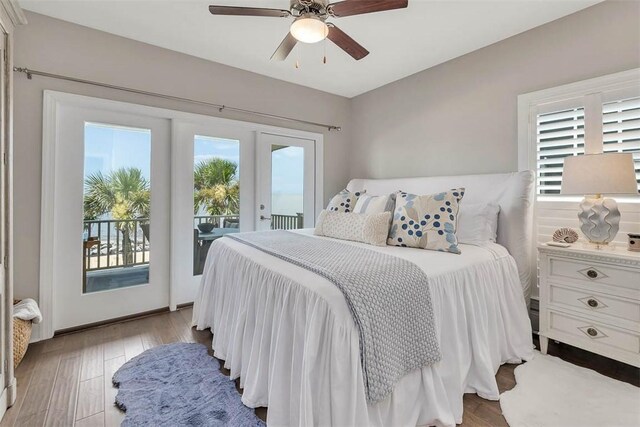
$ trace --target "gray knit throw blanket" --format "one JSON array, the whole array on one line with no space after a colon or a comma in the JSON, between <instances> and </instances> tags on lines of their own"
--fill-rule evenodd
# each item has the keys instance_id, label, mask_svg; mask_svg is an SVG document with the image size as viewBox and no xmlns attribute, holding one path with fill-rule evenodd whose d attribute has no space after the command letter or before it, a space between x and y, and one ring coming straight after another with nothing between
<instances>
[{"instance_id":1,"label":"gray knit throw blanket","mask_svg":"<svg viewBox=\"0 0 640 427\"><path fill-rule=\"evenodd\" d=\"M411 371L433 364L441 359L436 333L428 278L418 266L406 260L369 249L333 240L317 238L286 231L266 231L249 233L227 234L227 237L309 270L325 278L340 289L345 298L359 332L361 361L368 402L374 403L384 399L391 393L397 381Z\"/></svg>"}]
</instances>

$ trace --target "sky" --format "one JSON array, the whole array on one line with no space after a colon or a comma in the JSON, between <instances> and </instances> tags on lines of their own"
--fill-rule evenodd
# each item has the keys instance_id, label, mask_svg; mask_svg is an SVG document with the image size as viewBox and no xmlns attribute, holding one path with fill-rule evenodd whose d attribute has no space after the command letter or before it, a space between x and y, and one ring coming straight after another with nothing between
<instances>
[{"instance_id":1,"label":"sky","mask_svg":"<svg viewBox=\"0 0 640 427\"><path fill-rule=\"evenodd\" d=\"M146 178L150 180L151 134L149 130L120 127L99 124L85 123L85 151L84 174L85 179L90 175L99 171L106 175L112 171L124 167L135 167L140 169ZM272 213L291 215L302 211L303 177L304 153L301 147L287 147L272 152ZM241 171L239 145L238 140L233 140L203 136L196 136L194 142L194 165L211 158L217 157L232 161L239 165L237 173Z\"/></svg>"},{"instance_id":2,"label":"sky","mask_svg":"<svg viewBox=\"0 0 640 427\"><path fill-rule=\"evenodd\" d=\"M84 174L85 179L90 175L97 172L101 172L105 175L112 171L122 167L135 167L141 170L144 176L149 180L150 174L151 134L148 129L138 129L108 126L97 124L85 123L85 151Z\"/></svg>"},{"instance_id":3,"label":"sky","mask_svg":"<svg viewBox=\"0 0 640 427\"><path fill-rule=\"evenodd\" d=\"M194 141L194 166L199 163L215 157L231 161L238 165L238 174L240 171L239 146L239 141L235 140L216 138L205 136L196 135Z\"/></svg>"}]
</instances>

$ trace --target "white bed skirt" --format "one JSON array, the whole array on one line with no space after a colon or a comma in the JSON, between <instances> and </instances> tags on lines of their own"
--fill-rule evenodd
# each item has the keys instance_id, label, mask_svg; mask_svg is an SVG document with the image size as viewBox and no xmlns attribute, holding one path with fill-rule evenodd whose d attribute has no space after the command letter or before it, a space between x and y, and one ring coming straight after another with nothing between
<instances>
[{"instance_id":1,"label":"white bed skirt","mask_svg":"<svg viewBox=\"0 0 640 427\"><path fill-rule=\"evenodd\" d=\"M358 331L342 298L343 308L332 290L324 294L313 287L303 286L307 271L282 274L266 267L266 254L243 255L249 248L240 248L238 243L222 239L211 246L216 255L208 257L199 294L195 302L193 323L199 329L212 328L214 354L224 361L233 379L240 377L244 393L241 400L249 407L268 406L268 425L273 426L366 426L404 426L425 425L452 426L463 421L463 393L476 393L486 399L496 400L500 397L494 374L502 363L516 363L532 358L531 329L514 259L508 256L430 278L433 305L443 358L441 362L410 373L399 381L392 395L377 404L367 405L360 360Z\"/></svg>"}]
</instances>

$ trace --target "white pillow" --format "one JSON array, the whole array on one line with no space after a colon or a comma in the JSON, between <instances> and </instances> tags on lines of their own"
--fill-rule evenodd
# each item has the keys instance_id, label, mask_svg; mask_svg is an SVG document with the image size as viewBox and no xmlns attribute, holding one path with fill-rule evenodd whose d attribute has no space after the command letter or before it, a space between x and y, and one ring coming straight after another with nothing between
<instances>
[{"instance_id":1,"label":"white pillow","mask_svg":"<svg viewBox=\"0 0 640 427\"><path fill-rule=\"evenodd\" d=\"M343 240L355 241L377 246L385 246L391 219L391 212L386 212L374 214L362 214L338 212L331 212L324 210L319 215L314 233L316 235L330 237Z\"/></svg>"},{"instance_id":2,"label":"white pillow","mask_svg":"<svg viewBox=\"0 0 640 427\"><path fill-rule=\"evenodd\" d=\"M354 213L362 213L367 214L382 213L388 211L390 212L394 210L395 202L395 194L377 196L365 194L362 194L358 199L353 210Z\"/></svg>"},{"instance_id":3,"label":"white pillow","mask_svg":"<svg viewBox=\"0 0 640 427\"><path fill-rule=\"evenodd\" d=\"M459 242L467 244L480 244L488 242L495 242L497 238L498 218L500 209L499 205L494 202L469 204L462 202L459 209L457 229L456 234Z\"/></svg>"}]
</instances>

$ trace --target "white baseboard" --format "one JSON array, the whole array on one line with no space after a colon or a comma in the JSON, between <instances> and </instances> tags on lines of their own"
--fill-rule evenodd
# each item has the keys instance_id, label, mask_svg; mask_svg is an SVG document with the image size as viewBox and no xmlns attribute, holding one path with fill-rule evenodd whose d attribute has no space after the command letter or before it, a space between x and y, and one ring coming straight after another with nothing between
<instances>
[{"instance_id":1,"label":"white baseboard","mask_svg":"<svg viewBox=\"0 0 640 427\"><path fill-rule=\"evenodd\" d=\"M40 324L32 324L32 330L31 337L29 343L34 343L42 340Z\"/></svg>"}]
</instances>

